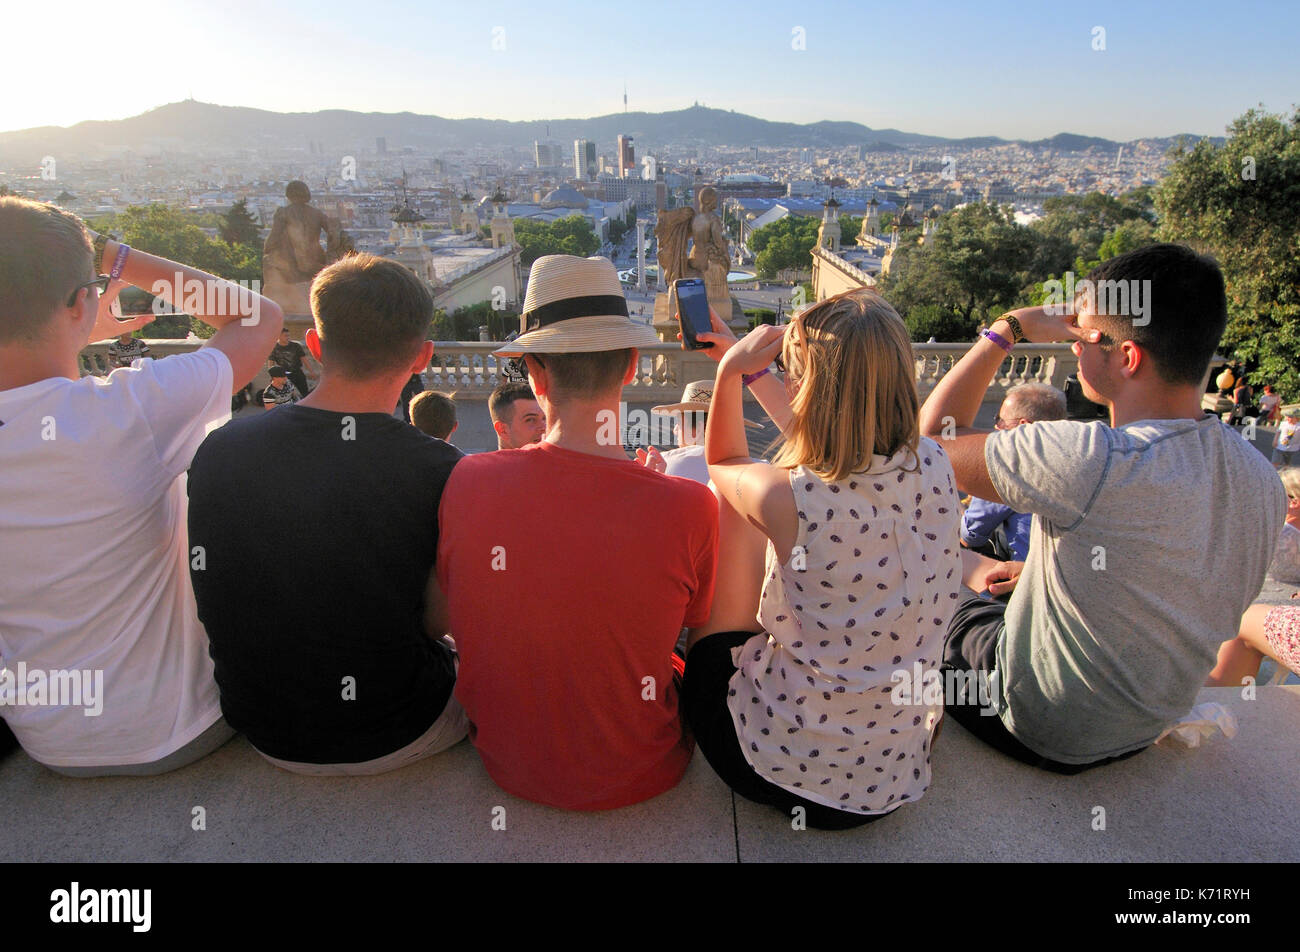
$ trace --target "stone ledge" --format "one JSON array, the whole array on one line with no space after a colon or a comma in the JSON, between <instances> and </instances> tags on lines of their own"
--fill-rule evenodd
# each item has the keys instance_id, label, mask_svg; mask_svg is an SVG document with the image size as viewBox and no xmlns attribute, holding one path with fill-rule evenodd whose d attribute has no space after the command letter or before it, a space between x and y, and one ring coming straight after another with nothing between
<instances>
[{"instance_id":1,"label":"stone ledge","mask_svg":"<svg viewBox=\"0 0 1300 952\"><path fill-rule=\"evenodd\" d=\"M732 796L698 752L681 784L655 800L603 814L570 813L517 800L495 788L468 742L414 766L375 778L305 778L280 771L261 759L241 736L199 763L159 778L76 780L56 776L18 752L0 763L0 796L5 804L0 853L7 861L120 862L411 861L650 861L695 862L817 861L1293 861L1300 857L1300 801L1293 782L1300 773L1300 687L1259 688L1257 700L1244 701L1236 689L1204 689L1198 699L1220 701L1237 715L1240 732L1230 741L1219 735L1197 750L1156 748L1130 760L1069 779L1020 765L980 745L956 724L948 724L935 752L935 782L923 801L875 825L842 834L792 830L787 817ZM206 832L190 829L195 805L206 809ZM506 808L506 830L491 829L495 805ZM1092 830L1094 806L1106 809L1106 831Z\"/></svg>"}]
</instances>

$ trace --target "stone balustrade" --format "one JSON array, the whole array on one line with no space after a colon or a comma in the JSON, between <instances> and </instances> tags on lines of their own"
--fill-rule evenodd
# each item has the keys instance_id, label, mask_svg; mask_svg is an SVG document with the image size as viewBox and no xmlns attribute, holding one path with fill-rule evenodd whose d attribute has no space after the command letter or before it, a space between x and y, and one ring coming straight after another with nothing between
<instances>
[{"instance_id":1,"label":"stone balustrade","mask_svg":"<svg viewBox=\"0 0 1300 952\"><path fill-rule=\"evenodd\" d=\"M985 394L984 403L1000 403L1008 390L1017 385L1029 383L1045 383L1064 390L1065 378L1078 370L1078 360L1068 343L1017 345L1012 355L1004 360ZM972 344L934 343L913 343L918 389L923 400L932 391L939 381L965 353Z\"/></svg>"},{"instance_id":2,"label":"stone balustrade","mask_svg":"<svg viewBox=\"0 0 1300 952\"><path fill-rule=\"evenodd\" d=\"M508 373L507 361L491 354L501 344L474 342L439 342L424 378L429 389L456 392L459 398L486 398ZM1020 383L1040 382L1063 388L1065 377L1077 369L1077 360L1067 344L1018 345L1014 354L1004 361L985 396L985 403L1000 403L1007 390ZM685 386L683 352L679 344L667 343L640 349L638 376L624 388L624 399L630 403L675 402ZM971 345L965 343L913 343L918 388L923 400ZM146 339L155 359L195 350L202 343L195 338L175 340ZM80 354L86 373L106 373L108 340L89 345Z\"/></svg>"}]
</instances>

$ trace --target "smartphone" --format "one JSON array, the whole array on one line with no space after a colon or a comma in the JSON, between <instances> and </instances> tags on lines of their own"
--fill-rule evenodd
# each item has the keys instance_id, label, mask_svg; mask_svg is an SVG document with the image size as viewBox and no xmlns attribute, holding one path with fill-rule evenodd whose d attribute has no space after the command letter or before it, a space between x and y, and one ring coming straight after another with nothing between
<instances>
[{"instance_id":1,"label":"smartphone","mask_svg":"<svg viewBox=\"0 0 1300 952\"><path fill-rule=\"evenodd\" d=\"M701 333L712 333L712 326L704 281L700 279L678 279L674 284L681 327L683 349L692 350L707 349L713 347L712 343L699 341L697 335Z\"/></svg>"}]
</instances>

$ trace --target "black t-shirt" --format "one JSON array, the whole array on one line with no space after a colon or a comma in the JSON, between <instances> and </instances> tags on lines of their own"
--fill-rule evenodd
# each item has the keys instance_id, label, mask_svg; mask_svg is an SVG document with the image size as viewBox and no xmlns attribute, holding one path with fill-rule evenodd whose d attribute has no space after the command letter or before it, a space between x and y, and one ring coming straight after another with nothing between
<instances>
[{"instance_id":1,"label":"black t-shirt","mask_svg":"<svg viewBox=\"0 0 1300 952\"><path fill-rule=\"evenodd\" d=\"M292 340L287 344L282 346L278 343L274 346L269 358L273 365L278 365L283 367L288 371L292 373L300 371L306 352L302 344Z\"/></svg>"},{"instance_id":2,"label":"black t-shirt","mask_svg":"<svg viewBox=\"0 0 1300 952\"><path fill-rule=\"evenodd\" d=\"M202 568L193 556L190 570L201 622L206 626L224 717L260 751L278 759L310 763L358 763L387 755L419 738L441 714L455 685L452 652L425 634L422 620L426 582L436 559L439 498L460 451L386 414L342 414L294 404L257 417L234 421L209 435L197 451L188 476L190 548L202 547Z\"/></svg>"}]
</instances>

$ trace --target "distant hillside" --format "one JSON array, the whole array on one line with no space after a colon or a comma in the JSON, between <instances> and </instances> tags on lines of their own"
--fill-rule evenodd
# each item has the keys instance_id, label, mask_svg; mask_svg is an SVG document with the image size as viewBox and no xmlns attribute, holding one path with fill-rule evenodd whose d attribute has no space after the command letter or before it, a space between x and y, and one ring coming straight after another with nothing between
<instances>
[{"instance_id":1,"label":"distant hillside","mask_svg":"<svg viewBox=\"0 0 1300 952\"><path fill-rule=\"evenodd\" d=\"M665 113L631 112L581 119L518 121L449 118L405 112L392 114L329 110L311 113L279 113L244 107L228 107L191 100L172 103L124 120L83 122L70 127L42 127L0 134L0 158L10 162L36 162L44 155L89 155L131 148L213 153L265 149L305 149L314 142L331 152L370 152L377 137L385 137L390 151L406 147L443 151L474 148L529 147L534 140L548 138L563 143L585 137L608 149L620 133L635 137L640 152L669 145L686 145L833 148L864 146L875 151L952 146L966 148L1003 144L1007 141L996 137L953 139L868 127L854 122L822 121L806 124L774 122L735 112L697 106ZM1118 150L1120 142L1064 133L1026 144L1061 151Z\"/></svg>"}]
</instances>

